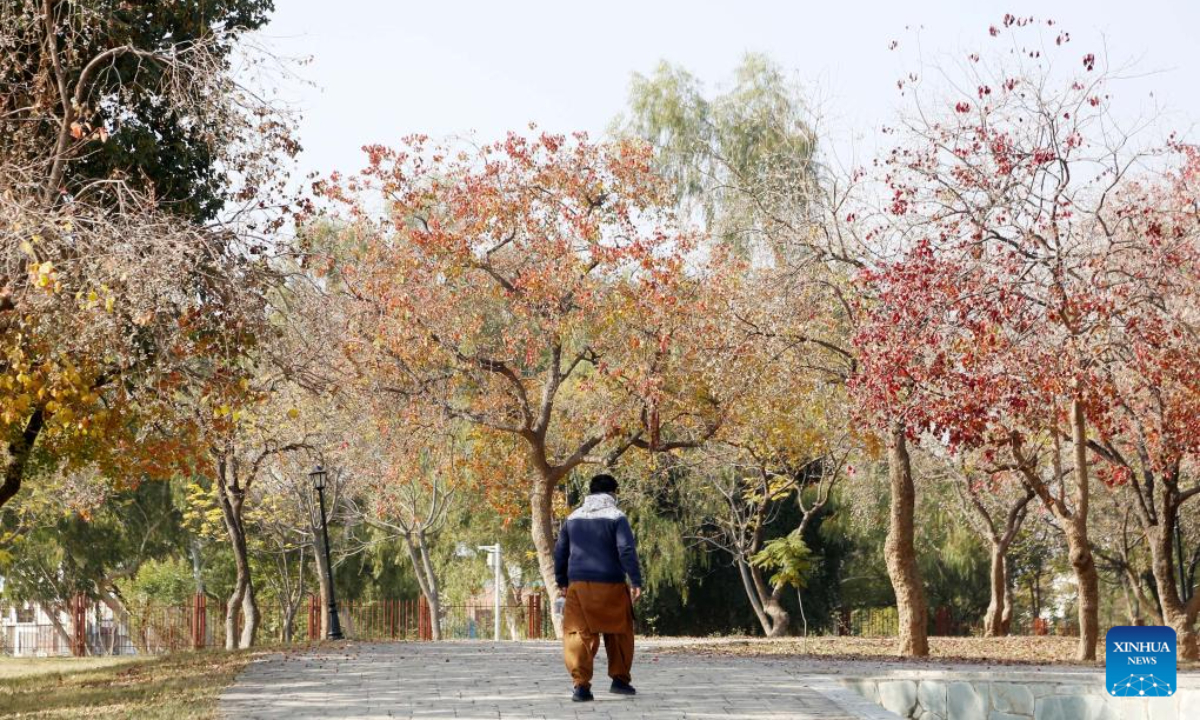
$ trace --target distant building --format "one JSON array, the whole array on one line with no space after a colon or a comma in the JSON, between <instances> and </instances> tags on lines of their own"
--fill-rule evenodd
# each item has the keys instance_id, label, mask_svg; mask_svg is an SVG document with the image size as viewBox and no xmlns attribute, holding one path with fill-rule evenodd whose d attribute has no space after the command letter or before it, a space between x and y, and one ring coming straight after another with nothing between
<instances>
[{"instance_id":1,"label":"distant building","mask_svg":"<svg viewBox=\"0 0 1200 720\"><path fill-rule=\"evenodd\" d=\"M22 602L0 604L0 655L19 657L46 657L71 655L74 624L70 614L66 610L53 611L38 603ZM159 636L163 634L149 627L137 637L131 636L128 618L118 621L112 610L104 604L89 604L86 616L86 645L88 655L132 655L158 651L162 643Z\"/></svg>"}]
</instances>

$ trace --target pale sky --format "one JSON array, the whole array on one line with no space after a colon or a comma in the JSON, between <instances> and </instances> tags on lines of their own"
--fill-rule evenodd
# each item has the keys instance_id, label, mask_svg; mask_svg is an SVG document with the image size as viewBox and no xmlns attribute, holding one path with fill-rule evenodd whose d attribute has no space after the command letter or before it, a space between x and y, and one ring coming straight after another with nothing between
<instances>
[{"instance_id":1,"label":"pale sky","mask_svg":"<svg viewBox=\"0 0 1200 720\"><path fill-rule=\"evenodd\" d=\"M994 3L927 0L880 2L652 1L567 2L500 0L485 2L350 0L276 0L276 13L260 39L281 55L312 57L298 72L314 86L290 85L285 94L303 115L299 136L306 149L300 161L302 171L359 170L363 164L360 146L371 143L395 144L404 134L423 133L436 137L473 133L481 140L500 138L509 129L524 130L531 121L552 132L586 130L599 137L625 105L631 73L650 71L661 58L682 65L713 87L726 80L745 52L765 52L804 83L827 116L826 127L841 155L869 156L875 145L874 130L889 120L899 102L894 82L908 66L887 46L892 39L916 45L906 27L921 26L921 51L960 54L987 46L987 26L1000 23L1005 12L1053 19L1070 32L1080 53L1104 48L1116 63L1133 60L1148 76L1137 81L1135 96L1153 96L1185 126L1200 118L1200 42L1200 1L1146 0Z\"/></svg>"}]
</instances>

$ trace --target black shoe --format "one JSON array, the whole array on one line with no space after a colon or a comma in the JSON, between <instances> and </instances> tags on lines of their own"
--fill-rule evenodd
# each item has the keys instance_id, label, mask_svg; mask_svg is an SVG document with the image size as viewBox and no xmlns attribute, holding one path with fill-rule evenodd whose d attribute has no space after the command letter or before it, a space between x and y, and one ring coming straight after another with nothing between
<instances>
[{"instance_id":1,"label":"black shoe","mask_svg":"<svg viewBox=\"0 0 1200 720\"><path fill-rule=\"evenodd\" d=\"M588 702L594 700L594 696L589 687L583 686L575 687L572 696L572 702Z\"/></svg>"},{"instance_id":2,"label":"black shoe","mask_svg":"<svg viewBox=\"0 0 1200 720\"><path fill-rule=\"evenodd\" d=\"M636 689L628 683L618 679L613 679L610 689L611 693L623 695L636 695Z\"/></svg>"}]
</instances>

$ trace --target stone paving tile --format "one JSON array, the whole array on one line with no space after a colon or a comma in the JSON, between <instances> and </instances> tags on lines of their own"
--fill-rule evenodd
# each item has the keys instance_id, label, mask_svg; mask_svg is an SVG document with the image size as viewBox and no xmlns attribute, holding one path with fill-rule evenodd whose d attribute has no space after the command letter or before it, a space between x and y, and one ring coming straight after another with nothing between
<instances>
[{"instance_id":1,"label":"stone paving tile","mask_svg":"<svg viewBox=\"0 0 1200 720\"><path fill-rule=\"evenodd\" d=\"M254 662L223 695L220 702L221 714L231 720L325 718L500 720L724 720L851 720L862 717L809 686L803 677L783 664L749 659L655 654L653 642L640 643L633 676L640 693L631 699L607 693L607 677L596 678L596 702L583 704L570 702L570 684L556 643L443 643L350 644L345 650L278 656ZM604 651L600 652L596 668L605 668Z\"/></svg>"}]
</instances>

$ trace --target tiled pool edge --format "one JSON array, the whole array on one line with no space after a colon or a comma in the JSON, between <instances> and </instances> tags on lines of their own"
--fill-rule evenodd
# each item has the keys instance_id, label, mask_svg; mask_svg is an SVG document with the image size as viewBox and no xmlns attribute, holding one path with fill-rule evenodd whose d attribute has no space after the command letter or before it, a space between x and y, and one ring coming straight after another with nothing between
<instances>
[{"instance_id":1,"label":"tiled pool edge","mask_svg":"<svg viewBox=\"0 0 1200 720\"><path fill-rule=\"evenodd\" d=\"M1112 698L1104 691L1104 672L1042 672L966 673L958 671L927 671L893 672L857 677L831 677L813 685L825 687L835 684L853 691L869 703L888 712L880 718L903 718L915 720L1194 720L1200 717L1200 676L1180 675L1181 687L1172 698Z\"/></svg>"}]
</instances>

